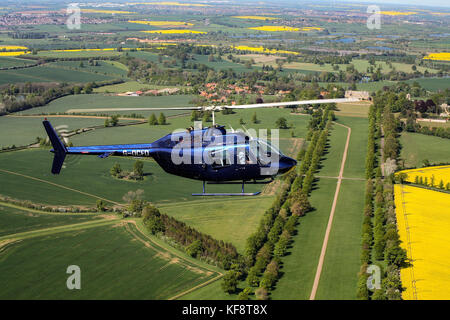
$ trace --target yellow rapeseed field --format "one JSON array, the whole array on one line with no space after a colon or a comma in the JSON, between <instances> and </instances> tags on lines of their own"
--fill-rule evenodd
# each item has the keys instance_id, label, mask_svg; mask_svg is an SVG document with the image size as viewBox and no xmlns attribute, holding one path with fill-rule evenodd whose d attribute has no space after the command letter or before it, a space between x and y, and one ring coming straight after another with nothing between
<instances>
[{"instance_id":1,"label":"yellow rapeseed field","mask_svg":"<svg viewBox=\"0 0 450 320\"><path fill-rule=\"evenodd\" d=\"M408 300L417 299L421 300L425 299L450 299L450 252L449 248L450 238L450 194L404 185L396 184L394 188L397 221L400 238L402 242L401 246L407 250L408 258L412 260L412 267L401 269L401 276L402 284L406 289L402 294L403 299Z\"/></svg>"},{"instance_id":2,"label":"yellow rapeseed field","mask_svg":"<svg viewBox=\"0 0 450 320\"><path fill-rule=\"evenodd\" d=\"M12 51L23 50L21 51L25 50L28 50L28 48L24 46L7 45L0 45L0 50Z\"/></svg>"},{"instance_id":3,"label":"yellow rapeseed field","mask_svg":"<svg viewBox=\"0 0 450 320\"><path fill-rule=\"evenodd\" d=\"M130 3L130 5L152 5L171 6L185 6L200 7L204 7L211 6L206 4L191 3L193 4L188 3L170 2L139 2L137 3Z\"/></svg>"},{"instance_id":4,"label":"yellow rapeseed field","mask_svg":"<svg viewBox=\"0 0 450 320\"><path fill-rule=\"evenodd\" d=\"M450 61L450 52L443 52L439 53L431 53L424 57L423 59L431 60L446 61Z\"/></svg>"},{"instance_id":5,"label":"yellow rapeseed field","mask_svg":"<svg viewBox=\"0 0 450 320\"><path fill-rule=\"evenodd\" d=\"M256 16L233 16L232 18L244 19L255 20L274 20L279 19L281 18L273 17Z\"/></svg>"},{"instance_id":6,"label":"yellow rapeseed field","mask_svg":"<svg viewBox=\"0 0 450 320\"><path fill-rule=\"evenodd\" d=\"M256 30L261 31L277 32L280 31L288 32L301 31L319 31L323 30L323 28L317 27L306 27L300 28L285 26L262 26L258 27L249 27L248 29Z\"/></svg>"},{"instance_id":7,"label":"yellow rapeseed field","mask_svg":"<svg viewBox=\"0 0 450 320\"><path fill-rule=\"evenodd\" d=\"M324 29L320 27L319 27L304 27L300 30L305 31L309 31L313 30L320 31Z\"/></svg>"},{"instance_id":8,"label":"yellow rapeseed field","mask_svg":"<svg viewBox=\"0 0 450 320\"><path fill-rule=\"evenodd\" d=\"M297 31L301 31L299 30L301 29L292 27L286 26L262 26L258 27L251 27L247 29L249 29L263 31L269 31L273 32L278 31L286 31L290 32Z\"/></svg>"},{"instance_id":9,"label":"yellow rapeseed field","mask_svg":"<svg viewBox=\"0 0 450 320\"><path fill-rule=\"evenodd\" d=\"M133 14L137 12L122 11L114 10L107 10L89 9L81 9L81 12L88 13L98 13L115 14Z\"/></svg>"},{"instance_id":10,"label":"yellow rapeseed field","mask_svg":"<svg viewBox=\"0 0 450 320\"><path fill-rule=\"evenodd\" d=\"M139 31L141 32L148 33L152 33L171 34L207 34L207 32L201 31L192 30L182 29L170 29L168 30L156 30L144 31Z\"/></svg>"},{"instance_id":11,"label":"yellow rapeseed field","mask_svg":"<svg viewBox=\"0 0 450 320\"><path fill-rule=\"evenodd\" d=\"M87 49L58 49L52 50L40 51L40 53L49 53L74 52L95 52L110 51L114 51L118 49L116 48L104 48L100 49L94 48L89 48ZM123 51L127 51L132 50L132 48L122 48ZM143 50L141 49L143 48L134 48L134 50L139 51Z\"/></svg>"},{"instance_id":12,"label":"yellow rapeseed field","mask_svg":"<svg viewBox=\"0 0 450 320\"><path fill-rule=\"evenodd\" d=\"M17 56L22 55L28 53L24 51L6 51L4 52L0 52L0 56L2 57L9 56Z\"/></svg>"},{"instance_id":13,"label":"yellow rapeseed field","mask_svg":"<svg viewBox=\"0 0 450 320\"><path fill-rule=\"evenodd\" d=\"M292 54L300 54L297 52L284 50L270 49L265 48L261 46L262 47L253 47L241 45L242 46L238 46L234 47L234 49L244 51L250 51L260 53L266 53L275 54L279 53Z\"/></svg>"},{"instance_id":14,"label":"yellow rapeseed field","mask_svg":"<svg viewBox=\"0 0 450 320\"><path fill-rule=\"evenodd\" d=\"M380 14L385 15L395 16L404 15L410 15L417 14L417 12L405 12L389 11L380 11Z\"/></svg>"},{"instance_id":15,"label":"yellow rapeseed field","mask_svg":"<svg viewBox=\"0 0 450 320\"><path fill-rule=\"evenodd\" d=\"M142 24L154 26L194 26L192 25L194 24L185 22L177 21L154 21L134 20L130 20L127 22L131 23Z\"/></svg>"},{"instance_id":16,"label":"yellow rapeseed field","mask_svg":"<svg viewBox=\"0 0 450 320\"><path fill-rule=\"evenodd\" d=\"M450 165L446 165L444 166L440 166L421 168L408 170L404 170L397 173L397 174L402 173L406 173L407 177L406 181L413 183L415 182L415 177L417 176L423 179L427 178L428 184L431 187L431 181L434 176L434 182L433 186L435 187L439 185L439 184L442 179L444 186L448 183L450 183Z\"/></svg>"},{"instance_id":17,"label":"yellow rapeseed field","mask_svg":"<svg viewBox=\"0 0 450 320\"><path fill-rule=\"evenodd\" d=\"M49 50L44 52L82 52L99 51L113 51L117 49L113 48L107 48L99 49L94 48L90 49L63 49Z\"/></svg>"}]
</instances>

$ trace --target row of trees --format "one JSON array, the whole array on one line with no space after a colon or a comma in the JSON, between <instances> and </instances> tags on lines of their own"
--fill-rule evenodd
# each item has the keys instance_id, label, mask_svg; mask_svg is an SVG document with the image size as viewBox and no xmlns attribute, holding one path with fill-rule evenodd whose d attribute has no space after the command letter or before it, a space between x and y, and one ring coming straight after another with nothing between
<instances>
[{"instance_id":1,"label":"row of trees","mask_svg":"<svg viewBox=\"0 0 450 320\"><path fill-rule=\"evenodd\" d=\"M366 179L372 179L374 172L374 168L376 164L376 159L375 155L377 146L375 139L376 132L378 132L378 136L381 136L381 131L379 126L377 131L376 129L377 121L376 108L372 105L369 110L368 119L369 119L368 134L368 141L366 159L365 165L366 175Z\"/></svg>"},{"instance_id":2,"label":"row of trees","mask_svg":"<svg viewBox=\"0 0 450 320\"><path fill-rule=\"evenodd\" d=\"M97 210L93 207L89 208L90 207L83 206L77 207L79 206L69 206L71 207L63 206L59 207L42 204L35 203L28 200L22 200L16 199L2 195L0 195L0 201L22 207L41 211L50 212L64 212L79 213L94 212Z\"/></svg>"},{"instance_id":3,"label":"row of trees","mask_svg":"<svg viewBox=\"0 0 450 320\"><path fill-rule=\"evenodd\" d=\"M275 285L281 275L279 271L282 263L281 258L286 254L288 246L294 233L298 217L305 214L311 207L307 197L300 189L296 192L289 191L293 181L297 173L293 171L284 177L284 182L280 192L271 207L265 213L256 232L247 239L245 258L247 262L247 272L235 279L245 279L248 285L239 295L239 299L248 299L249 294L254 290L257 299L267 299L270 291ZM225 275L223 283L223 287L226 292L234 292L237 286L229 287L231 275Z\"/></svg>"},{"instance_id":4,"label":"row of trees","mask_svg":"<svg viewBox=\"0 0 450 320\"><path fill-rule=\"evenodd\" d=\"M378 146L382 132L381 126L383 127L385 135L393 138L398 143L395 133L395 128L392 124L392 112L388 107L375 103L371 108L369 114L369 121L368 146L366 158L366 181L364 216L362 232L361 268L358 276L357 297L361 299L384 300L396 300L401 299L402 286L400 276L400 268L406 266L406 251L400 247L400 241L397 228L392 179L392 173L388 179L383 180L381 169L377 162ZM381 272L382 281L380 288L376 288L371 294L368 289L368 267L374 263L379 267L387 265ZM381 156L385 158L392 156L395 161L397 157L397 149L393 145L389 146L391 151L386 153L386 149ZM382 119L380 119L382 109L384 109Z\"/></svg>"},{"instance_id":5,"label":"row of trees","mask_svg":"<svg viewBox=\"0 0 450 320\"><path fill-rule=\"evenodd\" d=\"M314 180L314 174L319 166L320 160L325 149L332 122L334 118L334 114L330 107L327 107L324 112L322 109L318 109L312 116L309 123L309 131L308 136L311 139L307 149L303 149L297 156L297 160L302 162L301 163L298 174L293 183L292 191L301 190L306 194L309 194L312 188Z\"/></svg>"},{"instance_id":6,"label":"row of trees","mask_svg":"<svg viewBox=\"0 0 450 320\"><path fill-rule=\"evenodd\" d=\"M416 175L414 179L414 184L421 185L426 187L437 188L443 190L450 191L450 182L446 183L441 179L440 180L438 184L436 184L436 181L434 175L431 176L429 181L427 176L423 177L418 175Z\"/></svg>"},{"instance_id":7,"label":"row of trees","mask_svg":"<svg viewBox=\"0 0 450 320\"><path fill-rule=\"evenodd\" d=\"M114 127L118 125L119 121L120 115L111 115L110 117L105 119L104 126L105 127L113 126Z\"/></svg>"},{"instance_id":8,"label":"row of trees","mask_svg":"<svg viewBox=\"0 0 450 320\"><path fill-rule=\"evenodd\" d=\"M422 118L435 117L442 112L440 105L444 103L450 103L450 89L443 90L431 94L425 90L416 82L411 85L404 83L399 83L394 86L385 89L376 93L374 98L374 102L379 105L383 105L392 112L400 112L402 118L407 120L401 121L392 115L391 124L396 127L396 132L404 131L413 132L445 138L450 138L450 128L422 126L416 122L418 116L421 116ZM414 96L424 96L428 99L412 101L407 98L407 92Z\"/></svg>"},{"instance_id":9,"label":"row of trees","mask_svg":"<svg viewBox=\"0 0 450 320\"><path fill-rule=\"evenodd\" d=\"M241 258L236 249L232 244L217 240L206 234L202 233L180 221L160 212L157 208L147 202L142 209L142 215L144 223L148 229L152 234L165 236L169 238L184 249L190 256L197 258L218 266L227 270Z\"/></svg>"},{"instance_id":10,"label":"row of trees","mask_svg":"<svg viewBox=\"0 0 450 320\"><path fill-rule=\"evenodd\" d=\"M166 125L167 123L166 116L163 114L165 113L160 113L160 114L157 120L155 113L152 113L148 120L148 122L150 126L159 125Z\"/></svg>"}]
</instances>

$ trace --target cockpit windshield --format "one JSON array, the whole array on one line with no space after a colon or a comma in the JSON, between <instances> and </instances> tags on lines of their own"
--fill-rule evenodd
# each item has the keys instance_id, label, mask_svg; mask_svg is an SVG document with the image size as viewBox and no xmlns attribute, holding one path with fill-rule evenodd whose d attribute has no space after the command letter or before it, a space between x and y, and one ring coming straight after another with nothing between
<instances>
[{"instance_id":1,"label":"cockpit windshield","mask_svg":"<svg viewBox=\"0 0 450 320\"><path fill-rule=\"evenodd\" d=\"M272 145L267 140L261 140L255 139L250 141L250 152L255 159L261 164L266 165L270 164L275 158L279 159L283 155L279 149Z\"/></svg>"},{"instance_id":2,"label":"cockpit windshield","mask_svg":"<svg viewBox=\"0 0 450 320\"><path fill-rule=\"evenodd\" d=\"M281 151L270 143L269 141L263 140L257 140L259 149L261 149L263 153L265 151L271 154L277 154L281 156L283 155Z\"/></svg>"}]
</instances>

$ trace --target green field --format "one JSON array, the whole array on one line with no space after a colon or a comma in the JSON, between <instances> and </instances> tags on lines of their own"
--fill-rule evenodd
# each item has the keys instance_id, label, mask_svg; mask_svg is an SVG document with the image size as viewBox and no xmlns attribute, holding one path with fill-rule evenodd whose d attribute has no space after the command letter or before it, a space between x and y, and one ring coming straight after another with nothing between
<instances>
[{"instance_id":1,"label":"green field","mask_svg":"<svg viewBox=\"0 0 450 320\"><path fill-rule=\"evenodd\" d=\"M325 258L318 289L315 299L336 300L352 300L356 298L357 273L359 272L360 266L361 228L362 224L364 203L363 192L365 185L365 181L359 181L343 180L338 203L336 209Z\"/></svg>"},{"instance_id":2,"label":"green field","mask_svg":"<svg viewBox=\"0 0 450 320\"><path fill-rule=\"evenodd\" d=\"M365 154L367 149L368 133L368 120L363 118L349 117L340 116L337 118L337 122L349 126L352 130L346 163L344 169L344 177L351 178L365 178Z\"/></svg>"},{"instance_id":3,"label":"green field","mask_svg":"<svg viewBox=\"0 0 450 320\"><path fill-rule=\"evenodd\" d=\"M209 57L208 55L194 55L194 62L203 64L215 69L216 70L224 70L231 69L236 72L248 72L250 69L246 68L245 65L226 60L224 56L222 61L214 61L210 62L209 59L208 61ZM256 66L255 65L252 69L260 69L260 67Z\"/></svg>"},{"instance_id":4,"label":"green field","mask_svg":"<svg viewBox=\"0 0 450 320\"><path fill-rule=\"evenodd\" d=\"M100 218L94 214L81 214L75 215L75 214L51 213L47 213L35 210L20 208L10 204L0 202L0 237L12 234L24 232L37 229L49 228L69 224L91 221Z\"/></svg>"},{"instance_id":5,"label":"green field","mask_svg":"<svg viewBox=\"0 0 450 320\"><path fill-rule=\"evenodd\" d=\"M347 135L347 129L341 126L334 125L331 133L329 137L328 147L322 159L321 169L318 175L323 176L327 176L336 177L338 176Z\"/></svg>"},{"instance_id":6,"label":"green field","mask_svg":"<svg viewBox=\"0 0 450 320\"><path fill-rule=\"evenodd\" d=\"M0 119L0 148L13 145L18 146L28 145L32 143L36 142L36 137L47 137L47 135L42 124L43 117L8 117L2 116ZM67 126L66 130L73 130L93 126L104 125L104 119L74 118L55 118L49 118L54 128L62 126Z\"/></svg>"},{"instance_id":7,"label":"green field","mask_svg":"<svg viewBox=\"0 0 450 320\"><path fill-rule=\"evenodd\" d=\"M22 67L35 64L34 63L34 61L25 59L21 59L12 57L0 57L0 68L18 67Z\"/></svg>"},{"instance_id":8,"label":"green field","mask_svg":"<svg viewBox=\"0 0 450 320\"><path fill-rule=\"evenodd\" d=\"M126 97L98 94L93 94L85 95L71 95L53 101L45 106L31 109L21 112L21 114L61 113L63 113L71 109L112 108L110 109L121 108L131 108L152 107L156 108L173 107L184 107L193 106L188 103L195 97L191 95L153 96L130 97ZM140 114L147 116L152 113L149 111L145 111L141 112L137 111L130 111L116 112L112 111L110 112L100 112L103 114L125 114L129 115L133 113ZM165 115L171 115L189 112L190 111L166 111ZM162 111L154 111L158 114Z\"/></svg>"},{"instance_id":9,"label":"green field","mask_svg":"<svg viewBox=\"0 0 450 320\"><path fill-rule=\"evenodd\" d=\"M419 83L421 87L425 88L427 90L433 91L442 90L450 88L450 83L449 85L450 80L447 78L422 78L420 79L416 79L408 80L407 82L411 84L415 82Z\"/></svg>"},{"instance_id":10,"label":"green field","mask_svg":"<svg viewBox=\"0 0 450 320\"><path fill-rule=\"evenodd\" d=\"M147 90L156 89L172 88L171 86L153 85L140 83L136 81L130 81L123 83L114 85L104 86L97 88L94 89L94 92L101 93L118 93L131 92Z\"/></svg>"},{"instance_id":11,"label":"green field","mask_svg":"<svg viewBox=\"0 0 450 320\"><path fill-rule=\"evenodd\" d=\"M438 122L434 122L422 121L418 121L418 125L419 124L423 127L436 127L449 128L450 126L450 122L444 122L446 123Z\"/></svg>"},{"instance_id":12,"label":"green field","mask_svg":"<svg viewBox=\"0 0 450 320\"><path fill-rule=\"evenodd\" d=\"M187 294L179 298L179 300L236 300L236 296L225 293L224 292L221 286L222 281L216 281L214 282Z\"/></svg>"},{"instance_id":13,"label":"green field","mask_svg":"<svg viewBox=\"0 0 450 320\"><path fill-rule=\"evenodd\" d=\"M448 163L450 160L450 140L442 138L415 133L403 132L400 138L400 143L402 148L400 156L404 161L404 167L419 167L423 166L423 161L427 160L431 163Z\"/></svg>"},{"instance_id":14,"label":"green field","mask_svg":"<svg viewBox=\"0 0 450 320\"><path fill-rule=\"evenodd\" d=\"M146 61L151 62L157 63L158 61L158 54L152 52L142 51L136 51L134 52L129 52L129 56L141 59Z\"/></svg>"},{"instance_id":15,"label":"green field","mask_svg":"<svg viewBox=\"0 0 450 320\"><path fill-rule=\"evenodd\" d=\"M274 200L274 196L260 196L256 198L244 199L233 199L209 201L192 201L187 203L165 204L160 206L160 211L188 224L199 231L212 235L216 239L232 243L242 253L243 253L247 239L256 229L263 214Z\"/></svg>"},{"instance_id":16,"label":"green field","mask_svg":"<svg viewBox=\"0 0 450 320\"><path fill-rule=\"evenodd\" d=\"M335 115L339 117L343 116L367 118L369 110L370 104L368 103L363 102L359 103L343 103L337 104L337 111L335 111Z\"/></svg>"},{"instance_id":17,"label":"green field","mask_svg":"<svg viewBox=\"0 0 450 320\"><path fill-rule=\"evenodd\" d=\"M321 65L312 63L304 62L294 62L290 63L286 63L283 67L287 69L291 69L307 71L324 72L322 71L331 72L337 72L333 68L331 64L325 64ZM412 64L400 63L392 62L392 69L385 61L376 61L375 64L374 69L381 67L382 73L389 73L394 68L398 71L413 73ZM352 63L358 72L366 72L368 67L371 66L367 60L358 59L354 59L350 62ZM423 73L426 70L431 73L435 73L436 70L419 66L418 65L417 70ZM266 61L265 63L261 62L257 63L256 66L268 65L277 66L274 60L268 63ZM341 70L346 72L346 68L351 64L338 64L339 68L337 71ZM253 55L249 55L247 58L248 61Z\"/></svg>"},{"instance_id":18,"label":"green field","mask_svg":"<svg viewBox=\"0 0 450 320\"><path fill-rule=\"evenodd\" d=\"M119 56L123 54L123 53L116 51L88 51L68 52L64 52L60 51L58 52L42 51L37 54L37 56L43 57L58 58L88 58L92 57L93 58L104 57Z\"/></svg>"},{"instance_id":19,"label":"green field","mask_svg":"<svg viewBox=\"0 0 450 320\"><path fill-rule=\"evenodd\" d=\"M3 285L0 294L0 299L167 299L213 278L217 274L187 260L182 256L170 253L138 232L134 225L123 226L112 223L108 226L101 226L75 232L65 232L44 236L38 236L10 244L4 247L0 261L0 280ZM68 290L66 286L67 275L66 270L69 265L78 265L81 270L81 290Z\"/></svg>"},{"instance_id":20,"label":"green field","mask_svg":"<svg viewBox=\"0 0 450 320\"><path fill-rule=\"evenodd\" d=\"M128 70L126 66L118 62L114 61L96 61L97 65L90 65L88 61L83 61L81 67L79 61L58 61L47 64L50 67L55 67L71 71L88 72L96 74L108 76L116 78L124 78L127 76Z\"/></svg>"},{"instance_id":21,"label":"green field","mask_svg":"<svg viewBox=\"0 0 450 320\"><path fill-rule=\"evenodd\" d=\"M87 71L75 70L68 71L64 69L45 65L46 66L39 66L15 70L0 70L0 85L14 83L37 82L64 82L71 83L88 82L110 80L114 79L115 77L104 75Z\"/></svg>"}]
</instances>

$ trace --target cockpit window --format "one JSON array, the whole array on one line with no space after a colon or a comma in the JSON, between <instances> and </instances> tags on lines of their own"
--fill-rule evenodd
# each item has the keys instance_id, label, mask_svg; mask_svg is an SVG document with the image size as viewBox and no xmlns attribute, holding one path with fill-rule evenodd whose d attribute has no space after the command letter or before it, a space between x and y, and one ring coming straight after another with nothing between
<instances>
[{"instance_id":1,"label":"cockpit window","mask_svg":"<svg viewBox=\"0 0 450 320\"><path fill-rule=\"evenodd\" d=\"M258 143L261 149L262 146L262 150L267 150L271 152L269 153L274 153L280 155L280 156L283 155L281 151L275 147L268 141L262 140L258 140Z\"/></svg>"}]
</instances>

